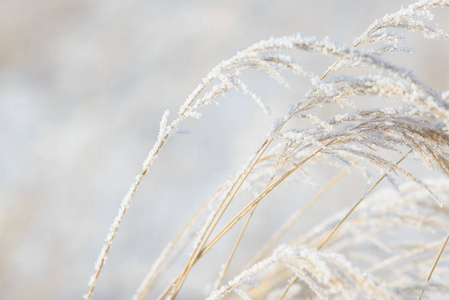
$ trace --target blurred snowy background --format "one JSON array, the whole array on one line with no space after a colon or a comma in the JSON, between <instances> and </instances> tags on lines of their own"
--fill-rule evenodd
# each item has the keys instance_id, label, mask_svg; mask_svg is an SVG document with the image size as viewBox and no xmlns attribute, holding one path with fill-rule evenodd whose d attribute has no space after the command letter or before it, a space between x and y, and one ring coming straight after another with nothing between
<instances>
[{"instance_id":1,"label":"blurred snowy background","mask_svg":"<svg viewBox=\"0 0 449 300\"><path fill-rule=\"evenodd\" d=\"M87 291L87 283L94 270L93 266L118 207L155 140L163 110L170 109L173 117L184 100L213 66L259 40L298 33L350 43L376 19L411 2L378 0L290 1L247 0L243 1L163 1L135 0L125 1L45 0L41 1L1 0L0 6L0 294L2 299L80 299ZM191 134L176 136L169 141L140 187L116 239L94 294L94 299L130 299L158 254L209 195L246 162L271 124L252 100L235 94L229 94L221 106L208 108L202 119L185 123ZM430 84L444 90L449 89L447 41L425 41L420 36L416 43L410 42L417 52L406 57L408 67ZM300 96L287 91L281 96L271 93L262 83L270 105L279 100L279 111L275 110L271 120L284 110L286 104ZM195 288L185 289L185 299L200 299L206 289L201 281ZM449 31L448 11L435 11L440 26ZM289 97L283 102L276 97Z\"/></svg>"}]
</instances>

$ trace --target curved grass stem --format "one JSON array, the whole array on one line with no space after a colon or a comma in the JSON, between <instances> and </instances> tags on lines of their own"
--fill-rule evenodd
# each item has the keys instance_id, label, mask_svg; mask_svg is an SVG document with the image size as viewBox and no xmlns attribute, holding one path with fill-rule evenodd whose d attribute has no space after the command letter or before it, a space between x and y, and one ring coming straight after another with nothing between
<instances>
[{"instance_id":1,"label":"curved grass stem","mask_svg":"<svg viewBox=\"0 0 449 300\"><path fill-rule=\"evenodd\" d=\"M425 281L424 285L421 290L419 295L416 299L421 300L423 294L428 283L431 278L434 271L437 265L446 246L449 240L449 233L448 233L444 240L436 257L433 264Z\"/></svg>"}]
</instances>

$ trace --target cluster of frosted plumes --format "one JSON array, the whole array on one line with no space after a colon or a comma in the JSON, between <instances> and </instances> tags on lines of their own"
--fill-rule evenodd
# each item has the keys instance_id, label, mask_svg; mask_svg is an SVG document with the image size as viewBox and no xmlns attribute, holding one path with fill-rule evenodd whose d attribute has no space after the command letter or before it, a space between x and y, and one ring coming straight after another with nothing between
<instances>
[{"instance_id":1,"label":"cluster of frosted plumes","mask_svg":"<svg viewBox=\"0 0 449 300\"><path fill-rule=\"evenodd\" d=\"M193 248L183 268L158 298L176 298L193 266L236 224L244 223L241 234L228 258L224 258L223 268L209 297L236 296L244 299L274 297L334 298L349 299L374 298L389 299L409 297L432 292L448 293L449 285L443 275L448 270L434 250L444 249L448 217L446 209L439 207L444 202L445 184L428 182L401 167L401 161L410 158L421 160L428 168L437 169L446 177L449 173L449 113L448 92L443 93L420 80L409 71L386 61L378 54L409 49L397 45L404 40L404 31L420 31L428 38L449 37L444 31L426 24L423 20L432 19L430 8L449 7L449 1L421 1L375 21L350 47L340 43L297 35L270 39L257 43L216 66L186 100L171 123L168 110L163 116L157 140L144 163L141 172L125 197L98 259L86 299L90 298L120 224L141 181L169 137L183 131L180 126L185 118L201 118L201 107L221 101L219 96L235 90L251 97L266 114L270 112L270 106L242 80L241 74L250 70L263 71L287 88L289 84L284 75L288 71L307 78L311 87L302 97L289 105L285 114L277 119L248 163L217 190L174 240L165 249L137 290L134 299L144 299L154 288L163 274L190 242ZM261 201L283 182L293 179L296 173L313 182L305 169L305 164L318 168L322 165L337 166L343 173L354 167L370 178L370 168L375 167L384 175L373 185L347 215L341 215L287 246L279 246L271 256L267 254L283 232L305 212L309 204L291 217L257 257L260 261L223 286L223 280L241 237ZM368 206L361 202L386 176L401 175L415 184L411 191L404 191L386 201L382 193L370 198ZM313 73L284 53L292 51L320 53L338 60L322 76ZM231 203L244 190L250 190L252 197L225 225L219 224ZM389 99L397 104L387 107L361 109L369 96ZM320 108L337 104L345 112L324 118L320 116ZM391 235L403 231L415 233L411 239L398 242ZM360 75L343 75L341 70L360 67ZM321 189L338 181L340 173Z\"/></svg>"},{"instance_id":2,"label":"cluster of frosted plumes","mask_svg":"<svg viewBox=\"0 0 449 300\"><path fill-rule=\"evenodd\" d=\"M265 298L265 291L270 291L273 299L277 299L285 290L286 277L297 275L298 279L296 288L285 295L285 299L298 299L298 293L308 300L307 295L324 299L328 298L339 299L407 299L416 297L424 286L426 276L439 249L446 239L449 231L449 209L440 206L424 191L417 184L405 183L396 189L384 190L371 196L368 201L362 204L341 227L339 231L327 245L324 251L315 250L326 234L340 221L344 211L327 220L303 236L292 242L291 246L281 245L270 256L243 272L211 294L210 299L217 299L224 295L241 294L242 290L247 294L253 294L258 298ZM426 285L426 295L447 294L449 290L447 283L449 279L449 259L446 254L440 261L432 276L432 282ZM449 195L449 179L440 179L427 182L428 186L442 197L442 201L447 203ZM252 286L248 286L247 282L253 282Z\"/></svg>"}]
</instances>

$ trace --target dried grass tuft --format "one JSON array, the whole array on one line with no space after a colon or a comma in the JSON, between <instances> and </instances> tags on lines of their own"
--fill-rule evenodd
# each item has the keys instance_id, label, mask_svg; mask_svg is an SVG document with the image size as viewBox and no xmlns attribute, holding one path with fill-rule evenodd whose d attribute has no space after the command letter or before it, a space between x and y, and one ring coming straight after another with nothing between
<instances>
[{"instance_id":1,"label":"dried grass tuft","mask_svg":"<svg viewBox=\"0 0 449 300\"><path fill-rule=\"evenodd\" d=\"M240 223L240 233L234 245L219 244L229 250L229 255L221 259L224 265L207 299L218 299L225 296L246 299L395 299L421 297L437 293L449 295L448 258L444 251L449 236L448 211L444 206L448 192L449 158L449 106L447 94L423 82L409 71L389 62L379 55L395 51L410 51L398 45L406 40L404 32L417 31L432 39L449 36L443 30L427 24L433 17L429 9L449 6L449 1L423 0L375 21L350 47L340 43L297 35L269 39L255 44L216 66L186 100L170 123L168 110L162 118L159 135L139 174L124 199L98 259L86 299L90 299L110 248L139 184L168 139L181 130L180 125L186 118L200 118L202 107L220 101L219 96L235 90L252 98L266 114L270 113L270 106L242 80L242 74L253 70L265 72L283 86L290 87L289 72L303 77L310 81L310 88L300 99L290 104L285 114L277 119L248 163L219 188L163 252L137 290L134 299L145 299L158 285L159 281L175 260L184 260L185 264L157 299L174 299L181 292L186 279L199 261ZM225 284L234 257L239 254L239 244L245 240L248 226L258 213L258 205L277 189L289 182L315 181L307 172L309 165L316 169L327 165L337 170L335 177L321 186L315 196L289 218L274 236L253 255L253 263ZM364 194L358 195L354 205L286 244L278 245L280 239L314 203L350 171L359 172L368 178L374 178ZM300 64L288 55L291 51L316 53L334 58L336 62L321 77ZM402 166L411 158L440 173L441 179L428 181ZM410 182L396 185L399 191L372 192L386 177L393 181L406 179ZM373 99L389 99L392 106L364 109L364 103ZM343 112L322 118L321 109L339 106ZM180 256L187 245L192 245L192 250L187 258ZM347 68L358 69L358 76L341 73ZM235 214L229 213L234 205L241 205Z\"/></svg>"}]
</instances>

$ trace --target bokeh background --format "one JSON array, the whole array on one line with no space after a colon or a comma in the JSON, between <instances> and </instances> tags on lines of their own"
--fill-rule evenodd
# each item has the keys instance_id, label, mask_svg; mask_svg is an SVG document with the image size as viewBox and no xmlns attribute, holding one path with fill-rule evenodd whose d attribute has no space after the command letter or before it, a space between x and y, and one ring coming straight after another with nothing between
<instances>
[{"instance_id":1,"label":"bokeh background","mask_svg":"<svg viewBox=\"0 0 449 300\"><path fill-rule=\"evenodd\" d=\"M0 299L80 299L87 291L87 284L97 256L122 199L155 140L163 110L170 109L173 117L184 100L213 66L259 40L298 33L350 43L376 19L411 1L345 0L290 1L248 0L213 1L85 0L1 0L0 6ZM267 85L256 77L252 86L255 90L262 89L267 95L267 102L275 107L273 116L265 117L251 99L232 93L219 106L206 109L202 120L183 123L191 134L176 136L167 143L149 174L145 177L120 230L97 286L93 299L130 299L159 253L206 198L231 175L242 166L257 147L274 117L285 109L287 103L299 97L295 89L283 93L277 84ZM407 54L403 62L425 81L443 90L449 90L448 41L426 41L412 36L409 45L417 49L414 54ZM203 296L207 286L200 281L185 290L184 299L198 299ZM449 31L448 10L436 12L438 24ZM324 64L312 56L303 59L312 64ZM332 210L340 204L333 202L322 209ZM341 195L345 189L344 185L334 195Z\"/></svg>"}]
</instances>

